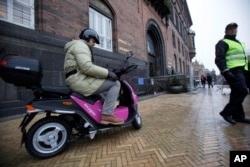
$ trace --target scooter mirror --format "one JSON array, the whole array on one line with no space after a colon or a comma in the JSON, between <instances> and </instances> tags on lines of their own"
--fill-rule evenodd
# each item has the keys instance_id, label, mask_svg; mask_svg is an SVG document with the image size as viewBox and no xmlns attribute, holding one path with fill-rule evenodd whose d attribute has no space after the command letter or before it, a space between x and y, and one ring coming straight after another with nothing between
<instances>
[{"instance_id":1,"label":"scooter mirror","mask_svg":"<svg viewBox=\"0 0 250 167\"><path fill-rule=\"evenodd\" d=\"M127 55L127 59L133 56L133 51L129 51L125 54Z\"/></svg>"}]
</instances>

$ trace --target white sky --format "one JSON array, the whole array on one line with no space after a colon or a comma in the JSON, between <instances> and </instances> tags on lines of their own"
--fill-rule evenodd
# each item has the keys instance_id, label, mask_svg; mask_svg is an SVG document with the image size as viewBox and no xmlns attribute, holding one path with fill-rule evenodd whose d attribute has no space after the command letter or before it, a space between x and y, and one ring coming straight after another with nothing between
<instances>
[{"instance_id":1,"label":"white sky","mask_svg":"<svg viewBox=\"0 0 250 167\"><path fill-rule=\"evenodd\" d=\"M215 45L218 41L224 37L224 34L226 25L232 22L236 22L238 25L238 32L237 37L241 42L245 43L246 49L248 54L250 54L250 0L187 0L188 5L192 20L193 24L191 28L195 33L195 39L196 55L193 59L193 61L196 60L201 63L203 63L206 68L210 70L215 70L218 75L219 71L217 67L214 62L215 54Z\"/></svg>"}]
</instances>

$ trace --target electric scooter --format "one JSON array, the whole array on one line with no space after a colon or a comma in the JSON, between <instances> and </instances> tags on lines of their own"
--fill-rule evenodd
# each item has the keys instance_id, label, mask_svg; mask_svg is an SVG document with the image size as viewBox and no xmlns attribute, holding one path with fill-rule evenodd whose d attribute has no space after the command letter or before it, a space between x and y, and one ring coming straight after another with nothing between
<instances>
[{"instance_id":1,"label":"electric scooter","mask_svg":"<svg viewBox=\"0 0 250 167\"><path fill-rule=\"evenodd\" d=\"M57 87L40 85L41 79L41 67L38 60L32 60L28 58L12 57L0 61L0 76L7 82L15 84L17 86L24 86L29 89L32 89L34 95L34 99L26 105L26 114L21 122L20 127L22 134L22 144L25 143L26 150L34 157L43 158L49 158L55 156L64 151L68 144L75 139L81 136L89 136L90 139L94 139L97 132L101 130L132 125L136 129L140 129L142 125L141 115L138 110L137 103L137 96L130 84L126 81L121 79L122 75L130 72L136 69L136 65L127 66L128 60L132 55L131 52L126 58L124 68L114 70L121 84L120 95L119 93L118 104L114 111L114 115L124 120L123 125L114 125L110 124L106 125L100 124L102 111L103 99L102 95L93 95L86 97L76 92L72 92L68 87ZM37 71L36 75L40 75L40 77L36 77L25 83L8 76L16 71L22 69L22 79L31 76L25 73ZM32 125L26 132L27 127L36 115L45 115ZM28 68L36 70L31 71L27 70ZM32 64L29 68L27 64ZM27 62L22 64L21 62ZM17 60L19 59L24 61Z\"/></svg>"}]
</instances>

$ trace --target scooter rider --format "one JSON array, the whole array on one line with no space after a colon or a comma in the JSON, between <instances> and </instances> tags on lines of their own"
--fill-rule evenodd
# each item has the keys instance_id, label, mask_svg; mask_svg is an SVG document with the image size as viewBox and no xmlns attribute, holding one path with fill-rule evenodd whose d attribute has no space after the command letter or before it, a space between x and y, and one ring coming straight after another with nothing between
<instances>
[{"instance_id":1,"label":"scooter rider","mask_svg":"<svg viewBox=\"0 0 250 167\"><path fill-rule=\"evenodd\" d=\"M64 49L66 53L64 65L64 70L66 78L66 83L72 90L81 94L87 96L98 94L106 92L105 99L102 110L101 124L112 124L117 125L125 123L122 119L118 118L113 114L116 102L119 94L120 88L120 83L117 78L116 74L103 67L94 64L93 60L92 49L95 43L99 44L99 37L96 31L92 29L84 29L79 36L80 39L73 40L69 42L65 45Z\"/></svg>"}]
</instances>

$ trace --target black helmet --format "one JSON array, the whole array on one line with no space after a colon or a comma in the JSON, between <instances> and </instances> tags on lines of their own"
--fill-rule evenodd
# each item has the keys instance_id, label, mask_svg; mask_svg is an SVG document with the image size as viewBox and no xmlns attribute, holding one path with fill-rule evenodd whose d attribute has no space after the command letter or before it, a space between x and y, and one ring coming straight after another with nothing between
<instances>
[{"instance_id":1,"label":"black helmet","mask_svg":"<svg viewBox=\"0 0 250 167\"><path fill-rule=\"evenodd\" d=\"M85 29L80 33L79 38L87 41L88 43L90 38L94 38L96 43L99 44L100 42L99 41L99 37L96 31L92 29Z\"/></svg>"}]
</instances>

